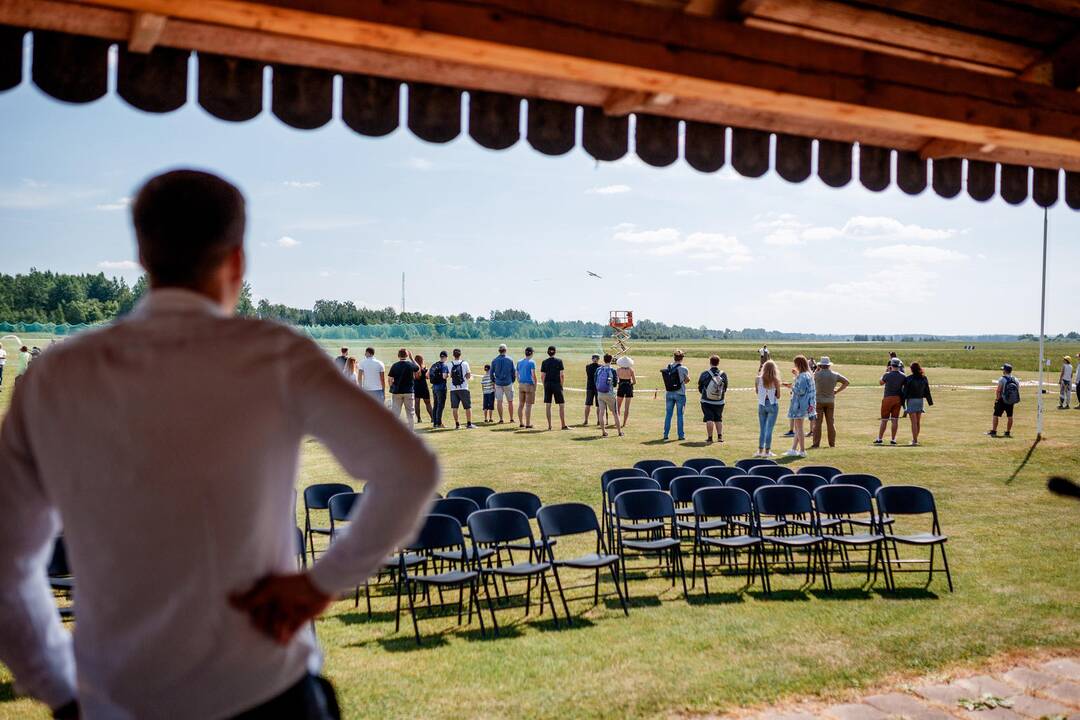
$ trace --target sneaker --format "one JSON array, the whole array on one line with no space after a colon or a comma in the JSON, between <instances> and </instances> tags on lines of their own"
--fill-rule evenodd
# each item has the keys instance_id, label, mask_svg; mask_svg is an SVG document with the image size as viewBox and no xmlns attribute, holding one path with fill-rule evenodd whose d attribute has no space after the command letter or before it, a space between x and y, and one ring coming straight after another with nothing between
<instances>
[{"instance_id":1,"label":"sneaker","mask_svg":"<svg viewBox=\"0 0 1080 720\"><path fill-rule=\"evenodd\" d=\"M919 445L920 444L916 441L912 441L909 445L912 447L918 447Z\"/></svg>"},{"instance_id":2,"label":"sneaker","mask_svg":"<svg viewBox=\"0 0 1080 720\"><path fill-rule=\"evenodd\" d=\"M804 451L798 453L798 457L802 458L806 458L807 457L807 453Z\"/></svg>"},{"instance_id":3,"label":"sneaker","mask_svg":"<svg viewBox=\"0 0 1080 720\"><path fill-rule=\"evenodd\" d=\"M783 434L783 437L794 437L794 431L790 431Z\"/></svg>"},{"instance_id":4,"label":"sneaker","mask_svg":"<svg viewBox=\"0 0 1080 720\"><path fill-rule=\"evenodd\" d=\"M793 449L790 449L784 453L785 458L786 457L797 457L799 456L799 452Z\"/></svg>"},{"instance_id":5,"label":"sneaker","mask_svg":"<svg viewBox=\"0 0 1080 720\"><path fill-rule=\"evenodd\" d=\"M679 436L678 439L678 441L685 441L685 436Z\"/></svg>"},{"instance_id":6,"label":"sneaker","mask_svg":"<svg viewBox=\"0 0 1080 720\"><path fill-rule=\"evenodd\" d=\"M753 452L752 458L759 458L764 457L764 452L760 450L754 453Z\"/></svg>"},{"instance_id":7,"label":"sneaker","mask_svg":"<svg viewBox=\"0 0 1080 720\"><path fill-rule=\"evenodd\" d=\"M1005 431L1003 435L1004 437L1011 438L1011 432L1009 431Z\"/></svg>"},{"instance_id":8,"label":"sneaker","mask_svg":"<svg viewBox=\"0 0 1080 720\"><path fill-rule=\"evenodd\" d=\"M455 430L456 430L460 429L460 423L455 423Z\"/></svg>"},{"instance_id":9,"label":"sneaker","mask_svg":"<svg viewBox=\"0 0 1080 720\"><path fill-rule=\"evenodd\" d=\"M477 427L476 425L472 423L468 423L466 426L466 429L474 429Z\"/></svg>"},{"instance_id":10,"label":"sneaker","mask_svg":"<svg viewBox=\"0 0 1080 720\"><path fill-rule=\"evenodd\" d=\"M717 442L722 443L724 442L722 436L718 436L717 438Z\"/></svg>"},{"instance_id":11,"label":"sneaker","mask_svg":"<svg viewBox=\"0 0 1080 720\"><path fill-rule=\"evenodd\" d=\"M670 438L666 435L662 437L663 441L668 441L669 439Z\"/></svg>"},{"instance_id":12,"label":"sneaker","mask_svg":"<svg viewBox=\"0 0 1080 720\"><path fill-rule=\"evenodd\" d=\"M878 438L880 439L875 439L873 442L874 445L882 445L883 443L882 439Z\"/></svg>"},{"instance_id":13,"label":"sneaker","mask_svg":"<svg viewBox=\"0 0 1080 720\"><path fill-rule=\"evenodd\" d=\"M708 437L706 441L707 444L711 444L713 443L713 439L712 437Z\"/></svg>"},{"instance_id":14,"label":"sneaker","mask_svg":"<svg viewBox=\"0 0 1080 720\"><path fill-rule=\"evenodd\" d=\"M891 442L889 443L891 446L895 446L897 445L897 441L894 439L889 441Z\"/></svg>"},{"instance_id":15,"label":"sneaker","mask_svg":"<svg viewBox=\"0 0 1080 720\"><path fill-rule=\"evenodd\" d=\"M985 433L985 434L990 437L998 437L998 433L992 430Z\"/></svg>"}]
</instances>

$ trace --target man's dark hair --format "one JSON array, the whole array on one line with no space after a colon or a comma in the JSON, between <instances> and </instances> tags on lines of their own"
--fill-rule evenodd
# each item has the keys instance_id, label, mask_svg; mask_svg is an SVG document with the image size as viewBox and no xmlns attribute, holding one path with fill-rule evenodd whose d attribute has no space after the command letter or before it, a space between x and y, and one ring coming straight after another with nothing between
<instances>
[{"instance_id":1,"label":"man's dark hair","mask_svg":"<svg viewBox=\"0 0 1080 720\"><path fill-rule=\"evenodd\" d=\"M458 348L454 348L452 352L452 353L455 358L461 356L461 350Z\"/></svg>"},{"instance_id":2,"label":"man's dark hair","mask_svg":"<svg viewBox=\"0 0 1080 720\"><path fill-rule=\"evenodd\" d=\"M554 346L549 346L547 350L548 355L553 357L556 353L556 347Z\"/></svg>"},{"instance_id":3,"label":"man's dark hair","mask_svg":"<svg viewBox=\"0 0 1080 720\"><path fill-rule=\"evenodd\" d=\"M368 347L365 349L365 353L374 356L376 350L372 347Z\"/></svg>"},{"instance_id":4,"label":"man's dark hair","mask_svg":"<svg viewBox=\"0 0 1080 720\"><path fill-rule=\"evenodd\" d=\"M710 365L715 367L719 365L720 361L719 356L714 354L709 359Z\"/></svg>"},{"instance_id":5,"label":"man's dark hair","mask_svg":"<svg viewBox=\"0 0 1080 720\"><path fill-rule=\"evenodd\" d=\"M134 202L132 216L140 257L153 285L195 288L234 250L242 247L245 228L245 199L237 188L221 178L209 173L192 170L175 170L154 177L147 181L138 192Z\"/></svg>"},{"instance_id":6,"label":"man's dark hair","mask_svg":"<svg viewBox=\"0 0 1080 720\"><path fill-rule=\"evenodd\" d=\"M348 347L344 347L340 348L341 355L347 355L349 351Z\"/></svg>"},{"instance_id":7,"label":"man's dark hair","mask_svg":"<svg viewBox=\"0 0 1080 720\"><path fill-rule=\"evenodd\" d=\"M532 355L534 351L533 352L533 347L529 346L525 348L525 355L528 356Z\"/></svg>"},{"instance_id":8,"label":"man's dark hair","mask_svg":"<svg viewBox=\"0 0 1080 720\"><path fill-rule=\"evenodd\" d=\"M608 364L612 362L613 356L609 354L605 354L603 357L604 362Z\"/></svg>"}]
</instances>

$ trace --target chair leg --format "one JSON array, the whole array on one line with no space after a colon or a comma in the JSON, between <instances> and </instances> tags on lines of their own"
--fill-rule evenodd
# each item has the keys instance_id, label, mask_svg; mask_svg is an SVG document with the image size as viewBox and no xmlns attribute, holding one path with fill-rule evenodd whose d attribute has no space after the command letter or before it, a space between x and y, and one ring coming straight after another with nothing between
<instances>
[{"instance_id":1,"label":"chair leg","mask_svg":"<svg viewBox=\"0 0 1080 720\"><path fill-rule=\"evenodd\" d=\"M929 588L932 582L934 570L934 566L935 546L931 544L930 549L930 553L928 575L926 584L925 588Z\"/></svg>"},{"instance_id":2,"label":"chair leg","mask_svg":"<svg viewBox=\"0 0 1080 720\"><path fill-rule=\"evenodd\" d=\"M702 546L701 549L700 556L704 590L706 598L710 596L710 591L708 583L708 572L706 564L706 557L708 553L707 546ZM692 573L696 574L696 559Z\"/></svg>"},{"instance_id":3,"label":"chair leg","mask_svg":"<svg viewBox=\"0 0 1080 720\"><path fill-rule=\"evenodd\" d=\"M365 581L364 585L364 589L366 602L367 616L369 620L372 618L372 610L371 601L370 588L369 584Z\"/></svg>"},{"instance_id":4,"label":"chair leg","mask_svg":"<svg viewBox=\"0 0 1080 720\"><path fill-rule=\"evenodd\" d=\"M673 550L673 560L677 567L681 580L684 593L684 597L688 597L688 591L686 582L685 571L683 560L683 556L680 545L676 545Z\"/></svg>"},{"instance_id":5,"label":"chair leg","mask_svg":"<svg viewBox=\"0 0 1080 720\"><path fill-rule=\"evenodd\" d=\"M485 637L486 633L478 594L479 590L479 585L478 581L475 577L470 583L470 593L469 604L468 621L471 626L473 606L475 602L481 633L481 637Z\"/></svg>"},{"instance_id":6,"label":"chair leg","mask_svg":"<svg viewBox=\"0 0 1080 720\"><path fill-rule=\"evenodd\" d=\"M408 588L406 588L406 593L408 597L409 607L414 629L415 638L418 646L422 644L417 622L416 611L414 603L414 591L412 591Z\"/></svg>"},{"instance_id":7,"label":"chair leg","mask_svg":"<svg viewBox=\"0 0 1080 720\"><path fill-rule=\"evenodd\" d=\"M946 552L944 543L943 545L942 543L941 548L942 559L947 578L948 586L950 592L953 592L953 584L951 579L951 575L948 564Z\"/></svg>"},{"instance_id":8,"label":"chair leg","mask_svg":"<svg viewBox=\"0 0 1080 720\"><path fill-rule=\"evenodd\" d=\"M486 574L482 574L485 598L487 603L495 635L499 636L499 630L491 597L488 587L488 577ZM497 587L497 579L495 583Z\"/></svg>"},{"instance_id":9,"label":"chair leg","mask_svg":"<svg viewBox=\"0 0 1080 720\"><path fill-rule=\"evenodd\" d=\"M556 629L560 627L558 616L555 607L552 594L550 591L547 580L546 572L540 574L540 585L542 589L540 603L540 614L542 617L543 611L543 595L546 590L547 596Z\"/></svg>"},{"instance_id":10,"label":"chair leg","mask_svg":"<svg viewBox=\"0 0 1080 720\"><path fill-rule=\"evenodd\" d=\"M623 587L623 591L626 598L629 599L626 564L625 551L619 555L622 566L621 571Z\"/></svg>"},{"instance_id":11,"label":"chair leg","mask_svg":"<svg viewBox=\"0 0 1080 720\"><path fill-rule=\"evenodd\" d=\"M569 612L567 603L561 583L560 577L556 567L552 564L552 571L561 600L567 620L568 625L572 625L572 619ZM549 600L550 598L550 591L549 593Z\"/></svg>"},{"instance_id":12,"label":"chair leg","mask_svg":"<svg viewBox=\"0 0 1080 720\"><path fill-rule=\"evenodd\" d=\"M624 597L620 587L620 582L617 567L617 562L609 566L617 595L618 595L620 603L624 612L624 615L628 617L628 609L625 597Z\"/></svg>"},{"instance_id":13,"label":"chair leg","mask_svg":"<svg viewBox=\"0 0 1080 720\"><path fill-rule=\"evenodd\" d=\"M763 546L759 546L759 559L761 567L763 590L766 595L771 595L771 583L769 575L769 570L766 558L766 553Z\"/></svg>"},{"instance_id":14,"label":"chair leg","mask_svg":"<svg viewBox=\"0 0 1080 720\"><path fill-rule=\"evenodd\" d=\"M400 628L401 596L402 590L402 586L400 582L395 589L396 599L395 622L395 632L399 632Z\"/></svg>"},{"instance_id":15,"label":"chair leg","mask_svg":"<svg viewBox=\"0 0 1080 720\"><path fill-rule=\"evenodd\" d=\"M691 588L696 588L696 579L697 561L699 550L699 540L696 532L693 539L692 554L692 565L691 584Z\"/></svg>"},{"instance_id":16,"label":"chair leg","mask_svg":"<svg viewBox=\"0 0 1080 720\"><path fill-rule=\"evenodd\" d=\"M598 567L594 573L594 606L598 605L599 599L599 593L600 571Z\"/></svg>"}]
</instances>

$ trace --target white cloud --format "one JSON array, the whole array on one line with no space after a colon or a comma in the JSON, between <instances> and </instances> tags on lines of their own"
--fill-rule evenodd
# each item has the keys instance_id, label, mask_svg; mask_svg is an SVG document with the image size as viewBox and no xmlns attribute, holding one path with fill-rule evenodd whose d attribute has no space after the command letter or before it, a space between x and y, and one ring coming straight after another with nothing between
<instances>
[{"instance_id":1,"label":"white cloud","mask_svg":"<svg viewBox=\"0 0 1080 720\"><path fill-rule=\"evenodd\" d=\"M685 269L683 270L679 270L674 273L677 276L697 276L701 274L698 270L689 270Z\"/></svg>"},{"instance_id":2,"label":"white cloud","mask_svg":"<svg viewBox=\"0 0 1080 720\"><path fill-rule=\"evenodd\" d=\"M284 187L299 189L312 189L321 187L321 182L317 181L288 180L283 182Z\"/></svg>"},{"instance_id":3,"label":"white cloud","mask_svg":"<svg viewBox=\"0 0 1080 720\"><path fill-rule=\"evenodd\" d=\"M621 184L614 184L612 185L600 186L587 189L584 194L607 195L621 194L629 192L633 189L629 185Z\"/></svg>"},{"instance_id":4,"label":"white cloud","mask_svg":"<svg viewBox=\"0 0 1080 720\"><path fill-rule=\"evenodd\" d=\"M866 242L919 243L933 242L951 239L965 231L948 228L930 228L912 224L906 224L895 218L883 216L852 216L842 227L826 226L816 226L788 213L769 213L756 219L752 229L763 235L764 244L775 246L795 246L817 241L836 240L850 240Z\"/></svg>"},{"instance_id":5,"label":"white cloud","mask_svg":"<svg viewBox=\"0 0 1080 720\"><path fill-rule=\"evenodd\" d=\"M809 223L802 222L794 215L787 213L770 213L753 223L752 229L765 234L763 240L765 244L777 246L790 246L806 244L806 240L803 236L805 231L811 227Z\"/></svg>"},{"instance_id":6,"label":"white cloud","mask_svg":"<svg viewBox=\"0 0 1080 720\"><path fill-rule=\"evenodd\" d=\"M131 197L120 197L117 201L110 203L105 203L96 205L96 210L107 211L115 211L122 210L130 206L131 202Z\"/></svg>"},{"instance_id":7,"label":"white cloud","mask_svg":"<svg viewBox=\"0 0 1080 720\"><path fill-rule=\"evenodd\" d=\"M927 264L968 260L968 256L954 250L927 245L896 244L864 250L863 255L868 258L920 264Z\"/></svg>"},{"instance_id":8,"label":"white cloud","mask_svg":"<svg viewBox=\"0 0 1080 720\"><path fill-rule=\"evenodd\" d=\"M361 216L321 216L301 220L288 224L285 229L291 231L304 231L315 232L332 231L355 228L375 223L373 219Z\"/></svg>"},{"instance_id":9,"label":"white cloud","mask_svg":"<svg viewBox=\"0 0 1080 720\"><path fill-rule=\"evenodd\" d=\"M281 236L277 241L277 246L283 248L294 248L300 245L301 243L293 238L289 236Z\"/></svg>"},{"instance_id":10,"label":"white cloud","mask_svg":"<svg viewBox=\"0 0 1080 720\"><path fill-rule=\"evenodd\" d=\"M97 267L101 269L127 271L139 270L139 265L135 262L131 260L124 260L114 261L106 260L98 263Z\"/></svg>"},{"instance_id":11,"label":"white cloud","mask_svg":"<svg viewBox=\"0 0 1080 720\"><path fill-rule=\"evenodd\" d=\"M420 157L414 157L409 158L406 162L406 166L411 169L419 171L430 171L434 166L430 160Z\"/></svg>"},{"instance_id":12,"label":"white cloud","mask_svg":"<svg viewBox=\"0 0 1080 720\"><path fill-rule=\"evenodd\" d=\"M639 230L632 224L625 223L616 226L613 238L616 241L637 244L649 244L675 242L680 236L680 232L674 228L662 228L654 230Z\"/></svg>"},{"instance_id":13,"label":"white cloud","mask_svg":"<svg viewBox=\"0 0 1080 720\"><path fill-rule=\"evenodd\" d=\"M660 257L685 256L692 259L721 260L726 261L726 266L714 266L720 268L743 266L753 260L748 247L742 243L734 236L721 233L694 232L687 235L675 228L660 228L651 230L639 229L631 224L624 223L616 226L613 236L614 241L646 246L640 251L646 254Z\"/></svg>"}]
</instances>

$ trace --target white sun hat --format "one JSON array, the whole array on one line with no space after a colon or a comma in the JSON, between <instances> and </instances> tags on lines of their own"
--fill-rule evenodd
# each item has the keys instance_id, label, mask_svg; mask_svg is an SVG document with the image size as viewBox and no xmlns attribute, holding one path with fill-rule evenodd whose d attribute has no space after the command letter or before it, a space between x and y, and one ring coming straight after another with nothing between
<instances>
[{"instance_id":1,"label":"white sun hat","mask_svg":"<svg viewBox=\"0 0 1080 720\"><path fill-rule=\"evenodd\" d=\"M617 359L617 366L625 368L629 368L633 367L634 363L632 359L628 356L623 356Z\"/></svg>"}]
</instances>

